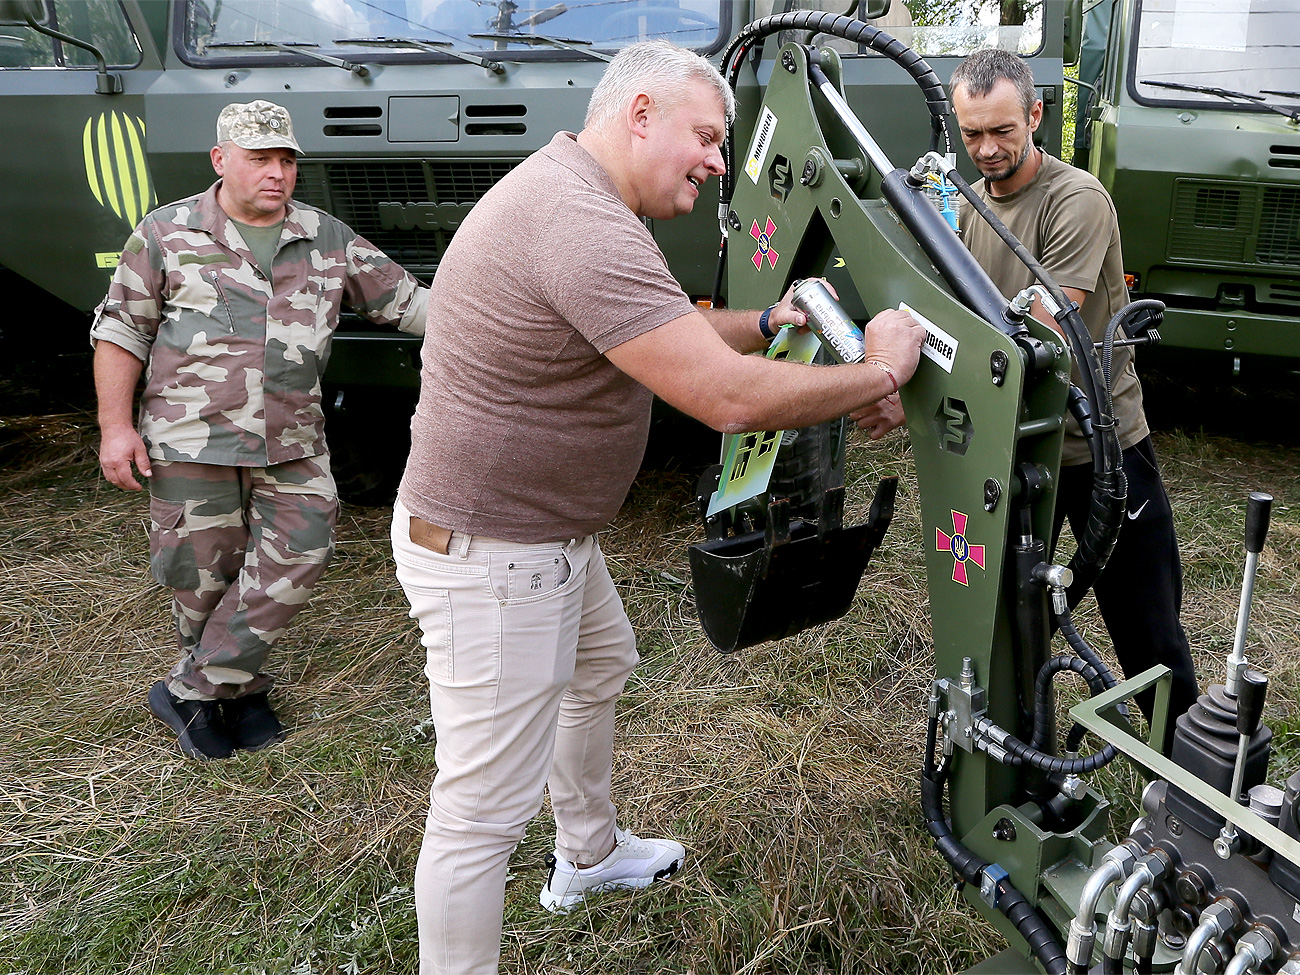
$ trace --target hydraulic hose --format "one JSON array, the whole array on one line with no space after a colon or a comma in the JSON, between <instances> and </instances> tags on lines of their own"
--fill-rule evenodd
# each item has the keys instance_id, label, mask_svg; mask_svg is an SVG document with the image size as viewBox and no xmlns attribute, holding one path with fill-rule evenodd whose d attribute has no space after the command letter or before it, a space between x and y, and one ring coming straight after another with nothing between
<instances>
[{"instance_id":1,"label":"hydraulic hose","mask_svg":"<svg viewBox=\"0 0 1300 975\"><path fill-rule=\"evenodd\" d=\"M943 793L947 776L947 767L937 768L933 761L933 746L937 736L938 717L933 714L929 719L927 730L927 747L921 779L921 803L927 829L940 853L963 882L979 885L983 873L993 865L964 846L952 835L943 806ZM1048 975L1069 975L1064 951L1053 929L1005 875L994 884L995 905L1012 923L1033 952L1038 962Z\"/></svg>"},{"instance_id":2,"label":"hydraulic hose","mask_svg":"<svg viewBox=\"0 0 1300 975\"><path fill-rule=\"evenodd\" d=\"M1070 975L1087 975L1091 963L1092 951L1096 935L1096 913L1098 903L1106 889L1125 878L1135 863L1137 854L1136 845L1129 840L1114 847L1106 853L1101 864L1088 879L1083 888L1075 915L1071 922L1067 944L1067 957Z\"/></svg>"},{"instance_id":3,"label":"hydraulic hose","mask_svg":"<svg viewBox=\"0 0 1300 975\"><path fill-rule=\"evenodd\" d=\"M1023 764L1053 774L1079 775L1090 772L1109 763L1119 754L1115 746L1107 744L1098 752L1079 758L1069 759L1052 756L1033 744L1027 744L985 718L975 725L979 734L1006 752L1006 763L1013 766ZM1053 615L1060 630L1077 656L1095 677L1102 690L1114 687L1117 682L1112 672L1074 627L1067 610L1063 610ZM1041 668L1036 683L1036 706L1034 718L1035 740L1039 727L1051 724L1040 717L1044 673L1048 682L1056 671L1048 668L1055 666L1065 669L1066 664L1056 665L1055 658ZM1067 750L1076 750L1085 732L1076 724L1067 740ZM1126 704L1122 701L1117 707L1121 715L1127 719L1128 711ZM1093 686L1093 679L1088 679L1090 690Z\"/></svg>"},{"instance_id":4,"label":"hydraulic hose","mask_svg":"<svg viewBox=\"0 0 1300 975\"><path fill-rule=\"evenodd\" d=\"M1060 631L1075 654L1096 670L1105 689L1113 688L1118 682L1109 668L1077 630L1074 626L1068 610L1064 610L1053 615ZM1126 702L1120 702L1116 707L1123 718L1128 719L1128 710ZM1076 748L1079 739L1074 738L1076 729L1072 729L1070 738L1067 742L1067 748L1073 743Z\"/></svg>"},{"instance_id":5,"label":"hydraulic hose","mask_svg":"<svg viewBox=\"0 0 1300 975\"><path fill-rule=\"evenodd\" d=\"M1131 302L1121 308L1109 322L1106 329L1102 345L1102 367L1107 389L1113 389L1112 367L1114 338L1121 324L1134 316L1140 311L1149 310L1162 315L1165 309L1165 303L1156 299L1141 299Z\"/></svg>"},{"instance_id":6,"label":"hydraulic hose","mask_svg":"<svg viewBox=\"0 0 1300 975\"><path fill-rule=\"evenodd\" d=\"M839 37L867 47L889 58L906 70L922 90L930 113L933 132L942 137L946 153L952 146L947 122L950 107L942 82L924 59L909 47L878 28L853 18L822 11L795 11L762 18L747 25L738 32L722 56L723 72L730 87L735 90L741 67L749 50L768 36L784 31L807 31ZM722 211L724 215L734 193L735 153L733 125L729 124L724 147L726 170L720 181Z\"/></svg>"},{"instance_id":7,"label":"hydraulic hose","mask_svg":"<svg viewBox=\"0 0 1300 975\"><path fill-rule=\"evenodd\" d=\"M1077 549L1069 564L1076 581L1074 590L1082 594L1093 584L1110 556L1123 523L1127 484L1122 468L1123 458L1114 420L1110 391L1091 337L1075 303L1068 298L1046 270L1011 233L960 174L954 169L946 174L970 204L1046 289L1061 309L1055 316L1071 346L1086 396L1091 406L1093 436L1088 440L1093 458L1094 481L1089 515L1084 531L1077 537Z\"/></svg>"},{"instance_id":8,"label":"hydraulic hose","mask_svg":"<svg viewBox=\"0 0 1300 975\"><path fill-rule=\"evenodd\" d=\"M1060 654L1047 661L1040 669L1036 678L1035 709L1030 746L1043 752L1051 746L1049 735L1054 725L1053 716L1054 699L1053 690L1053 680L1056 674L1065 671L1077 673L1085 679L1093 697L1106 689L1098 671L1082 658L1072 655Z\"/></svg>"},{"instance_id":9,"label":"hydraulic hose","mask_svg":"<svg viewBox=\"0 0 1300 975\"><path fill-rule=\"evenodd\" d=\"M980 719L975 725L977 733L1006 751L1005 763L1012 766L1025 764L1044 772L1071 775L1080 775L1092 772L1114 760L1119 753L1113 745L1107 744L1098 752L1079 758L1061 758L1032 747L986 719Z\"/></svg>"}]
</instances>

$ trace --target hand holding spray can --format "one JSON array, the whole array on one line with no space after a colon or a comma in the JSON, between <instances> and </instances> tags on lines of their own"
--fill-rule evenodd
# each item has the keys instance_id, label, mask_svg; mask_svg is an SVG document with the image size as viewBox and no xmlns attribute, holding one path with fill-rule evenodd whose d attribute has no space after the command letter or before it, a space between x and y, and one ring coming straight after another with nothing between
<instances>
[{"instance_id":1,"label":"hand holding spray can","mask_svg":"<svg viewBox=\"0 0 1300 975\"><path fill-rule=\"evenodd\" d=\"M841 363L858 363L865 359L864 337L862 330L850 319L822 281L818 279L803 279L795 283L792 296L793 305L806 314L808 327L819 337L834 359Z\"/></svg>"}]
</instances>

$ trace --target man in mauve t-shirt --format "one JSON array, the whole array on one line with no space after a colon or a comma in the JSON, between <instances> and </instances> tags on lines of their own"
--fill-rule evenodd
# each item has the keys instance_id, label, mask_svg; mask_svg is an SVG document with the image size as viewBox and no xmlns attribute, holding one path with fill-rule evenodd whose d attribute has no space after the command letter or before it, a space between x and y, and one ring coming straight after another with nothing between
<instances>
[{"instance_id":1,"label":"man in mauve t-shirt","mask_svg":"<svg viewBox=\"0 0 1300 975\"><path fill-rule=\"evenodd\" d=\"M776 326L806 323L788 296L767 312L698 310L677 285L642 218L665 220L691 211L704 181L724 171L719 148L735 102L725 82L707 60L664 42L646 42L620 51L593 92L582 132L559 134L499 182L470 212L443 258L433 284L412 445L391 528L398 576L422 632L435 728L437 770L415 884L422 975L480 975L497 972L508 859L549 788L556 824L555 860L539 899L548 910L566 910L597 889L645 887L681 867L685 848L672 840L642 839L618 827L610 796L615 703L637 659L634 635L594 537L620 508L643 456L653 395L721 431L795 429L849 414L893 392L913 375L925 330L903 311L883 311L865 328L866 362L818 368L743 354L765 348Z\"/></svg>"}]
</instances>

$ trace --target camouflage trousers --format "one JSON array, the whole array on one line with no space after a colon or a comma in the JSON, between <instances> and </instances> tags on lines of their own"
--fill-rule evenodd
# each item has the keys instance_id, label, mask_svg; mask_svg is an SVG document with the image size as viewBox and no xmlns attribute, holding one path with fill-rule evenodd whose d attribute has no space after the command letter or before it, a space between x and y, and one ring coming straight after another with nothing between
<instances>
[{"instance_id":1,"label":"camouflage trousers","mask_svg":"<svg viewBox=\"0 0 1300 975\"><path fill-rule=\"evenodd\" d=\"M173 611L181 656L167 685L173 694L186 699L216 699L257 692L270 681L261 671L268 652L306 602L332 555L338 500L327 454L262 468L154 461L150 486L150 557L153 579L173 590Z\"/></svg>"}]
</instances>

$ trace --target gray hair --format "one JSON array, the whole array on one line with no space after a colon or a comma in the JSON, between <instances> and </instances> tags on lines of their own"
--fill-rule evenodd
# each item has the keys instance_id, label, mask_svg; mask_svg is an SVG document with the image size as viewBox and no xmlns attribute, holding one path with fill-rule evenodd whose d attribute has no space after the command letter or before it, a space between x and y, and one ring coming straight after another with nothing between
<instances>
[{"instance_id":1,"label":"gray hair","mask_svg":"<svg viewBox=\"0 0 1300 975\"><path fill-rule=\"evenodd\" d=\"M584 124L586 128L601 129L619 118L632 98L641 93L648 94L656 100L661 112L669 112L688 97L694 84L700 82L710 85L722 103L728 122L735 116L734 95L716 68L700 55L661 39L634 44L622 49L611 62L591 95Z\"/></svg>"},{"instance_id":2,"label":"gray hair","mask_svg":"<svg viewBox=\"0 0 1300 975\"><path fill-rule=\"evenodd\" d=\"M1023 59L1013 53L999 49L982 49L974 52L964 60L952 74L949 87L954 92L959 85L965 87L970 96L985 97L1002 80L1010 81L1014 86L1021 102L1026 121L1030 118L1033 107L1039 96L1030 69Z\"/></svg>"}]
</instances>

